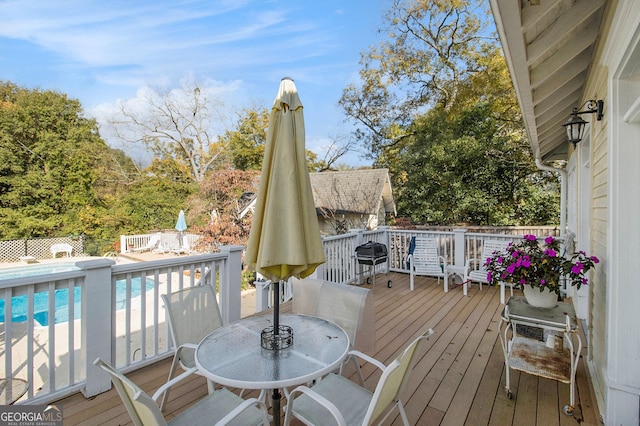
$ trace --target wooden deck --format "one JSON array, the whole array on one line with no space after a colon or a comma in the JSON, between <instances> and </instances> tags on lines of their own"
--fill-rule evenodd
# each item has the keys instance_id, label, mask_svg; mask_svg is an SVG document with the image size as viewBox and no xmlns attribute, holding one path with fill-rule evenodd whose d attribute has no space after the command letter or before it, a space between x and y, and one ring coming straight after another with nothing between
<instances>
[{"instance_id":1,"label":"wooden deck","mask_svg":"<svg viewBox=\"0 0 640 426\"><path fill-rule=\"evenodd\" d=\"M569 385L512 371L512 389L515 396L511 401L506 397L503 356L498 335L501 308L498 288L483 286L482 292L474 284L466 298L460 287L445 293L435 280L417 277L415 291L409 291L408 274L390 274L393 284L392 289L385 286L387 278L379 274L375 290L376 312L376 350L373 356L387 364L416 336L433 327L436 333L429 339L428 347L415 367L403 399L410 422L417 425L576 425L602 425L595 403L585 362L579 362L576 391L577 403L574 417L566 417L561 408L569 402ZM114 389L88 400L78 393L56 403L62 405L66 425L123 425L132 423ZM165 412L167 420L206 394L205 379L196 376L173 389ZM130 377L150 394L166 381L170 359L132 373ZM377 376L369 369L364 369L368 384L376 383ZM390 424L397 425L402 424L396 416ZM284 304L283 311L290 310L290 305Z\"/></svg>"}]
</instances>

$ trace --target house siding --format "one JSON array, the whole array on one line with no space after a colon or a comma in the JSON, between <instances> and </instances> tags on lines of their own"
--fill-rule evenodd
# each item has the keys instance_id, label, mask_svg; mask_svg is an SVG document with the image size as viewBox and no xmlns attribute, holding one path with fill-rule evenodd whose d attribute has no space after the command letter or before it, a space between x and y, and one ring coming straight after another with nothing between
<instances>
[{"instance_id":1,"label":"house siding","mask_svg":"<svg viewBox=\"0 0 640 426\"><path fill-rule=\"evenodd\" d=\"M585 89L583 93L591 98L603 99L606 105L603 120L592 128L593 151L591 252L602 260L592 275L593 282L590 287L592 327L589 331L588 361L599 406L604 413L604 424L640 424L640 372L638 365L640 338L637 328L639 292L636 281L637 269L633 260L638 258L640 251L637 243L640 230L637 224L637 212L640 208L640 200L637 183L640 179L640 171L637 166L640 156L638 141L640 134L640 124L627 118L628 108L640 100L640 38L640 1L621 1L611 3L603 23L601 37Z\"/></svg>"},{"instance_id":2,"label":"house siding","mask_svg":"<svg viewBox=\"0 0 640 426\"><path fill-rule=\"evenodd\" d=\"M606 127L606 122L603 117L603 125L593 128L592 159L592 174L591 181L592 189L591 212L591 230L590 253L598 257L602 261L594 270L591 278L590 293L590 328L586 334L588 338L588 357L589 363L600 367L591 372L594 379L594 386L601 408L604 404L603 397L605 393L606 375L603 366L607 365L607 284L606 267L607 261L608 219L609 215L608 206L609 201L608 196L608 143L605 132L600 130ZM606 93L606 74L601 73L598 78L600 89L597 93Z\"/></svg>"}]
</instances>

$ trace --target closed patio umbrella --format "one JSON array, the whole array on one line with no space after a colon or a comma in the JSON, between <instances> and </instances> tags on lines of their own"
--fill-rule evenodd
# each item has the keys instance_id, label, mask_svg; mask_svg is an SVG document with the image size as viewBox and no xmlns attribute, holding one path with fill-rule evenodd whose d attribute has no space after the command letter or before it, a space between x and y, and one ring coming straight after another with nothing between
<instances>
[{"instance_id":1,"label":"closed patio umbrella","mask_svg":"<svg viewBox=\"0 0 640 426\"><path fill-rule=\"evenodd\" d=\"M177 222L176 221L175 229L181 232L185 231L187 228L184 211L180 210Z\"/></svg>"},{"instance_id":2,"label":"closed patio umbrella","mask_svg":"<svg viewBox=\"0 0 640 426\"><path fill-rule=\"evenodd\" d=\"M325 259L305 155L305 134L303 108L294 82L289 78L283 78L270 114L264 158L253 220L246 251L245 260L249 268L272 280L274 284L274 334L279 333L279 283L293 277L303 278L313 273L319 264L325 263ZM278 391L274 389L274 410L279 398Z\"/></svg>"},{"instance_id":3,"label":"closed patio umbrella","mask_svg":"<svg viewBox=\"0 0 640 426\"><path fill-rule=\"evenodd\" d=\"M175 228L178 232L178 237L180 245L182 246L183 240L182 242L183 234L183 233L187 228L184 211L180 210L178 218L176 223Z\"/></svg>"}]
</instances>

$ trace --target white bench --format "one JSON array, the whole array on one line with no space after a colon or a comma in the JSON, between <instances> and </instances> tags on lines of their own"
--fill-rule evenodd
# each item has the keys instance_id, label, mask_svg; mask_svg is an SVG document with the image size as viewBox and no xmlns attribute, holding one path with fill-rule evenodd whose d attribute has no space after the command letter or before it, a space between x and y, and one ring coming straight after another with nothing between
<instances>
[{"instance_id":1,"label":"white bench","mask_svg":"<svg viewBox=\"0 0 640 426\"><path fill-rule=\"evenodd\" d=\"M69 244L65 243L59 243L57 244L53 244L50 249L52 254L52 257L55 258L57 257L58 253L66 253L68 258L72 256L73 247Z\"/></svg>"}]
</instances>

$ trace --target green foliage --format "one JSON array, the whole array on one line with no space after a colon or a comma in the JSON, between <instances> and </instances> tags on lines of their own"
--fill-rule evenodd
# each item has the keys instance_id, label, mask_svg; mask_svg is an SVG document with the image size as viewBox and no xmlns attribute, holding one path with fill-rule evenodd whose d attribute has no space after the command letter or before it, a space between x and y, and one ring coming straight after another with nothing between
<instances>
[{"instance_id":1,"label":"green foliage","mask_svg":"<svg viewBox=\"0 0 640 426\"><path fill-rule=\"evenodd\" d=\"M235 168L241 170L260 170L265 149L266 139L266 133L268 125L269 116L269 112L265 107L257 110L253 109L247 109L243 110L237 122L236 129L226 131L220 138L220 143L225 146L229 146L229 159Z\"/></svg>"},{"instance_id":2,"label":"green foliage","mask_svg":"<svg viewBox=\"0 0 640 426\"><path fill-rule=\"evenodd\" d=\"M394 0L386 17L384 32L389 36L386 41L362 54L361 84L347 86L339 103L351 118L360 126L355 136L368 147L377 167L390 168L399 215L410 217L418 223L446 224L516 225L557 223L559 208L557 176L537 170L527 142L517 101L505 62L495 37L487 32L486 4L478 0Z\"/></svg>"},{"instance_id":3,"label":"green foliage","mask_svg":"<svg viewBox=\"0 0 640 426\"><path fill-rule=\"evenodd\" d=\"M268 108L246 108L241 113L235 129L226 131L223 135L219 137L218 144L227 147L225 160L232 165L236 169L244 171L255 170L261 170L267 140L266 140L270 114ZM307 163L309 171L318 171L325 170L327 166L327 160L318 160L318 156L314 152L307 150L306 153ZM339 151L334 161L346 152ZM225 164L221 164L218 170L224 171Z\"/></svg>"},{"instance_id":4,"label":"green foliage","mask_svg":"<svg viewBox=\"0 0 640 426\"><path fill-rule=\"evenodd\" d=\"M558 181L554 175L537 171L525 146L499 133L501 122L492 118L490 105L484 104L450 117L443 109L435 109L420 119L416 120L410 155L403 156L402 168L409 176L397 196L399 214L410 216L416 223L447 224L507 225L524 224L547 224L558 216L557 204L552 203L557 200Z\"/></svg>"},{"instance_id":5,"label":"green foliage","mask_svg":"<svg viewBox=\"0 0 640 426\"><path fill-rule=\"evenodd\" d=\"M0 238L13 239L86 234L93 254L101 254L110 249L120 234L130 232L147 232L151 229L173 228L179 209L185 208L184 201L195 190L189 168L182 162L171 159L154 161L146 170L140 171L135 164L124 152L109 148L100 137L94 120L85 118L79 102L57 92L25 89L10 83L0 83Z\"/></svg>"},{"instance_id":6,"label":"green foliage","mask_svg":"<svg viewBox=\"0 0 640 426\"><path fill-rule=\"evenodd\" d=\"M85 232L82 215L85 206L98 204L98 199L94 186L97 180L98 165L110 150L98 135L95 120L84 118L78 101L69 99L64 95L51 91L29 90L18 87L10 83L0 83L0 233L2 238L18 238L43 236L77 234Z\"/></svg>"}]
</instances>

